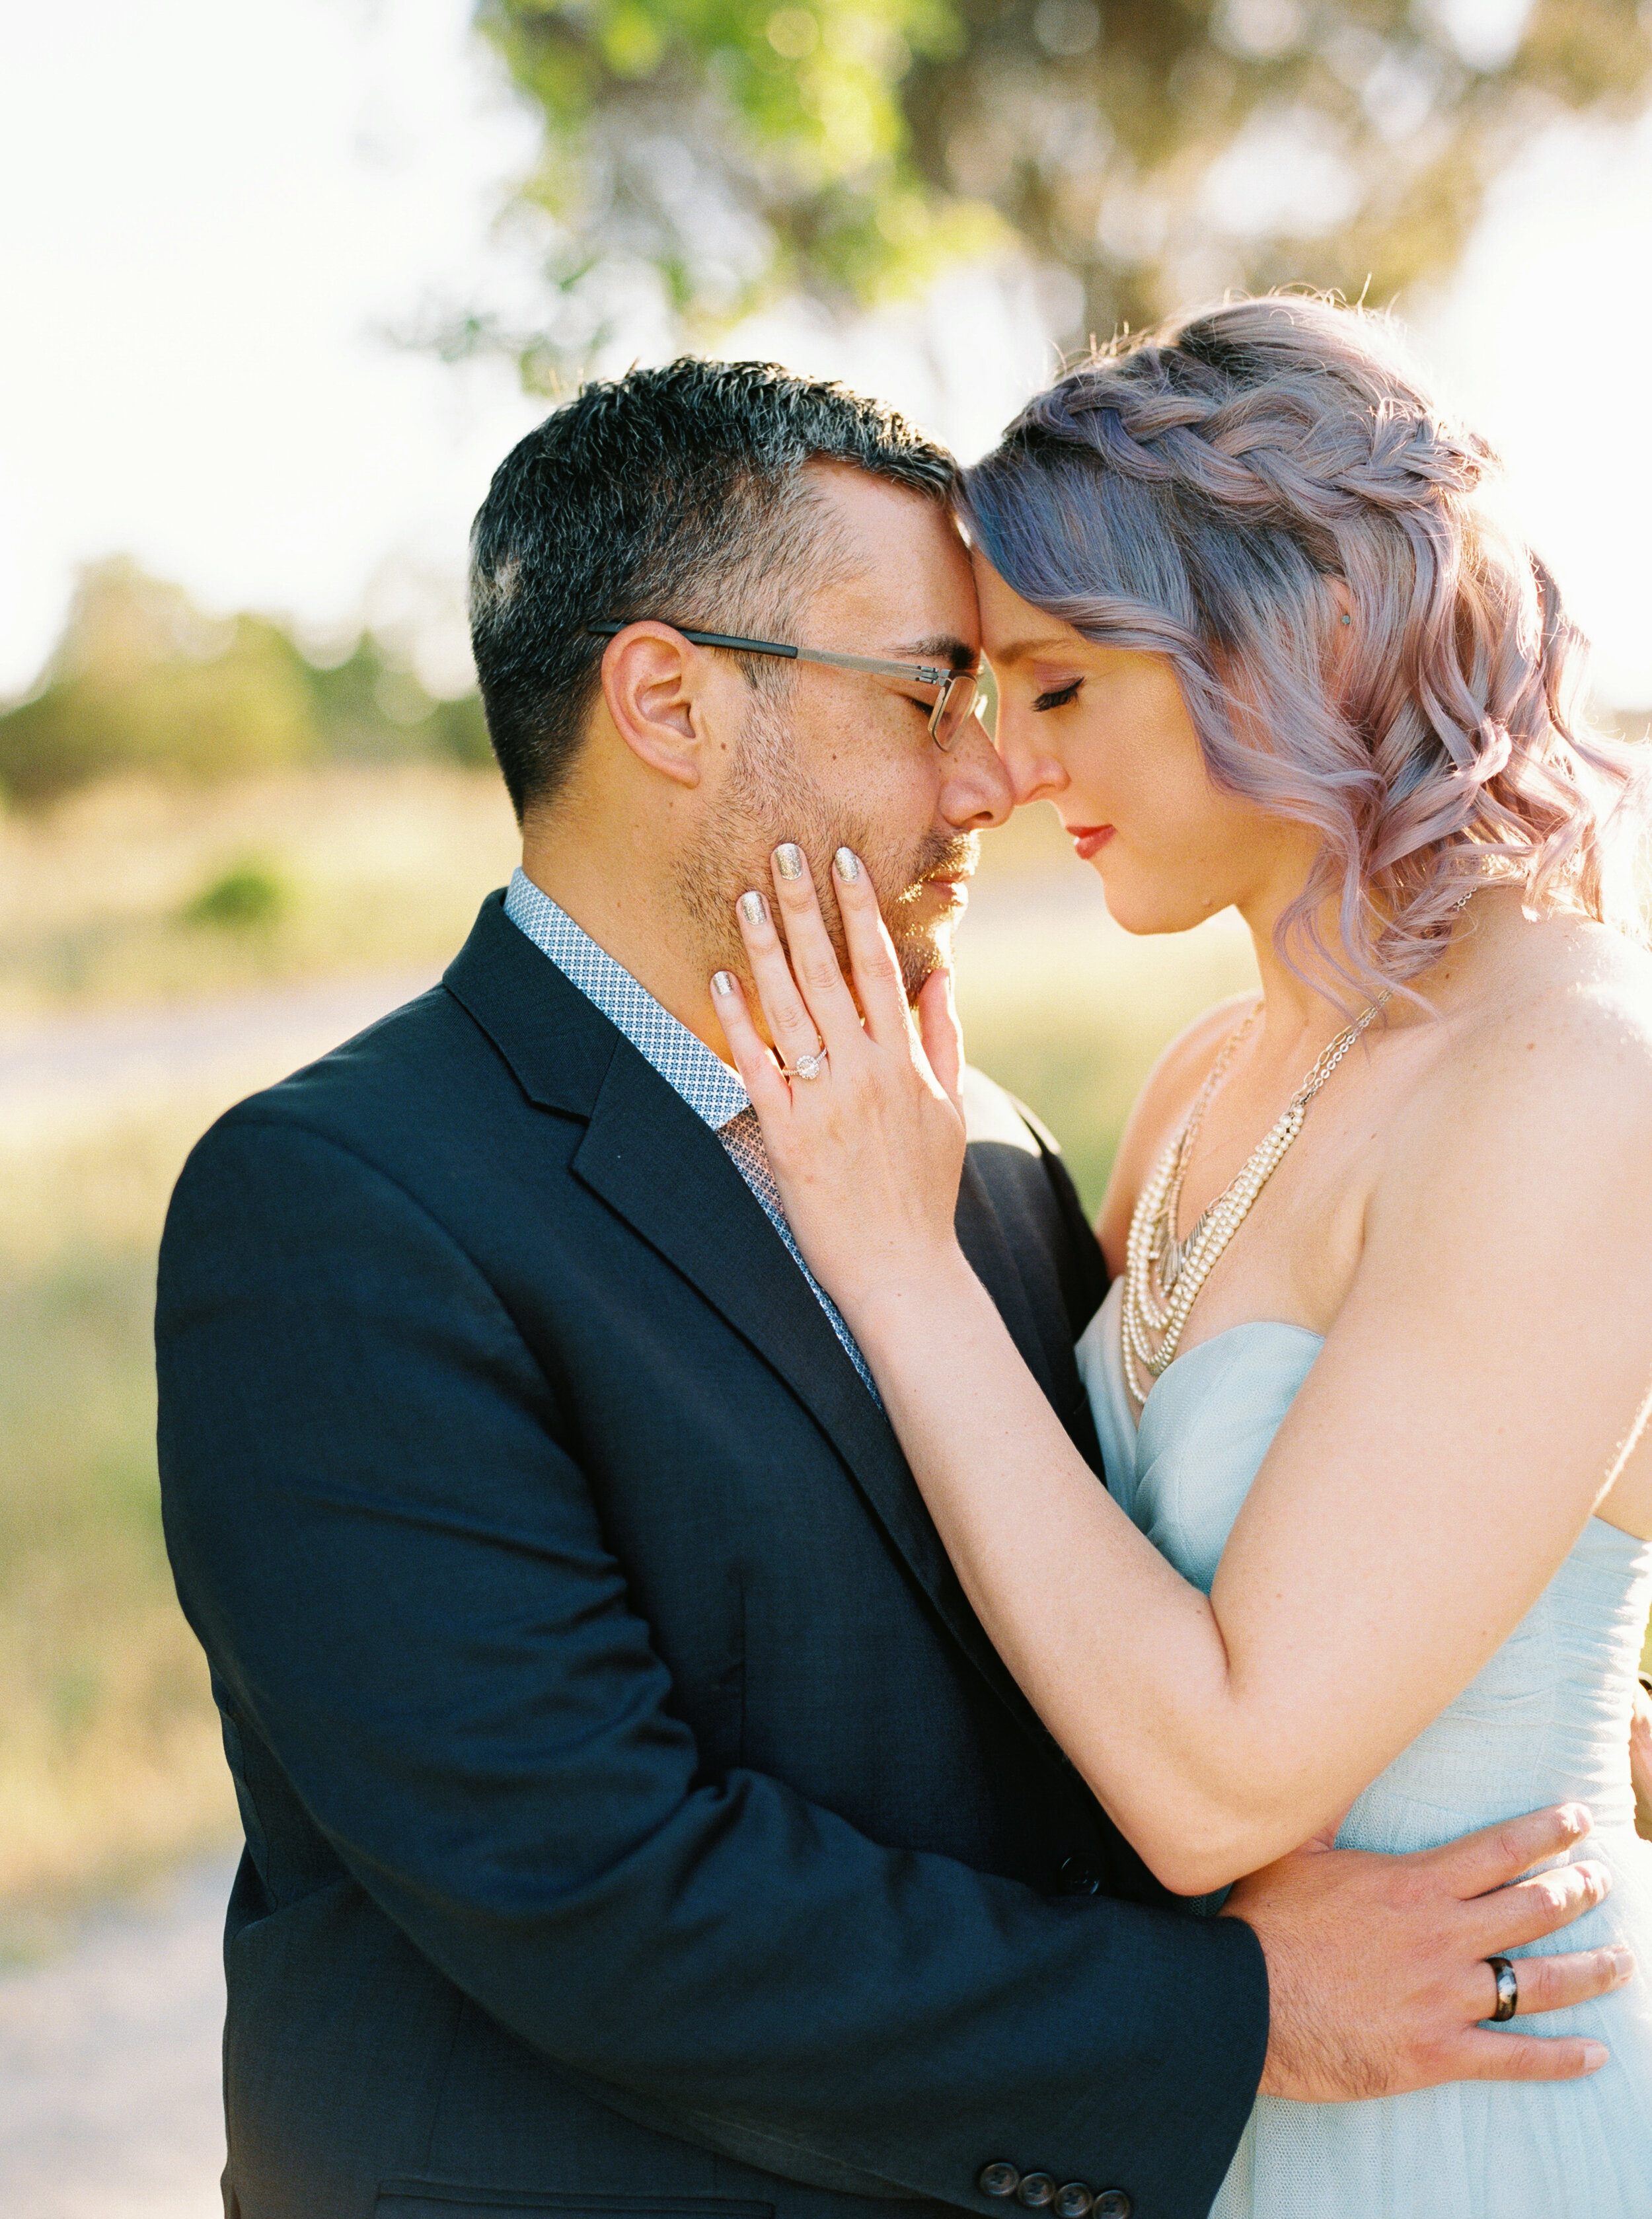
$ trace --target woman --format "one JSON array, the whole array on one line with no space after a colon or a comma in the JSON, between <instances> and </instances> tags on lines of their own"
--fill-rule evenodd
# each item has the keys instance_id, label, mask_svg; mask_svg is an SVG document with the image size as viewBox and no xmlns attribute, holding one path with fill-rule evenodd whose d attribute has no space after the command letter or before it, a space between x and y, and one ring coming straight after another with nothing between
<instances>
[{"instance_id":1,"label":"woman","mask_svg":"<svg viewBox=\"0 0 1652 2219\"><path fill-rule=\"evenodd\" d=\"M1301 298L1237 302L1074 370L1035 401L963 488L1004 755L1020 799L1052 799L1127 930L1174 932L1234 904L1254 935L1262 997L1213 1011L1167 1051L1133 1113L1097 1228L1117 1284L1080 1346L1109 1481L1104 1495L1068 1443L953 1241L960 1048L943 978L924 988L917 1048L866 874L841 850L834 885L865 1027L842 981L799 994L772 922L740 920L779 1067L729 973L714 988L800 1245L854 1330L971 1601L1032 1700L1115 1821L1171 1889L1202 1898L1338 1823L1343 1844L1409 1851L1554 1799L1586 1801L1615 1890L1566 1942L1652 1942L1652 1849L1637 1840L1624 1756L1637 1653L1652 1598L1652 971L1616 851L1627 759L1568 721L1574 638L1548 573L1491 512L1489 451L1439 417L1373 319ZM1567 2085L1463 2084L1347 2106L1260 2102L1215 2207L1220 2216L1545 2213L1610 2219L1652 2211L1652 1994L1641 1981L1552 2021L1599 2038L1609 2061ZM835 975L808 876L774 879L792 954L811 979ZM1500 2012L1518 1991L1518 1961L1499 1972Z\"/></svg>"}]
</instances>

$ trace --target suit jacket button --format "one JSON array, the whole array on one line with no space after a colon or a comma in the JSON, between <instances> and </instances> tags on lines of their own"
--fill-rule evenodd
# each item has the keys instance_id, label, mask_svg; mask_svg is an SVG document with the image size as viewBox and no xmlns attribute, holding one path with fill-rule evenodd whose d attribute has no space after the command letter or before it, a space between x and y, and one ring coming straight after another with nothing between
<instances>
[{"instance_id":1,"label":"suit jacket button","mask_svg":"<svg viewBox=\"0 0 1652 2219\"><path fill-rule=\"evenodd\" d=\"M1017 2191L1020 2202L1028 2208L1035 2209L1050 2204L1057 2194L1057 2183L1048 2172L1033 2172L1022 2177Z\"/></svg>"},{"instance_id":2,"label":"suit jacket button","mask_svg":"<svg viewBox=\"0 0 1652 2219\"><path fill-rule=\"evenodd\" d=\"M1059 1874L1061 1893L1071 1896L1093 1896L1102 1892L1103 1881L1096 1867L1086 1859L1072 1855L1063 1862Z\"/></svg>"},{"instance_id":3,"label":"suit jacket button","mask_svg":"<svg viewBox=\"0 0 1652 2219\"><path fill-rule=\"evenodd\" d=\"M1059 2187L1053 2200L1053 2210L1058 2219L1088 2219L1092 2209L1093 2198L1090 2191L1084 2182L1071 2181Z\"/></svg>"},{"instance_id":4,"label":"suit jacket button","mask_svg":"<svg viewBox=\"0 0 1652 2219\"><path fill-rule=\"evenodd\" d=\"M989 2196L1000 2198L1014 2196L1021 2185L1021 2177L1015 2167L1003 2160L985 2165L978 2175L977 2185L979 2191Z\"/></svg>"},{"instance_id":5,"label":"suit jacket button","mask_svg":"<svg viewBox=\"0 0 1652 2219\"><path fill-rule=\"evenodd\" d=\"M1129 2219L1133 2209L1132 2199L1126 2191L1115 2188L1101 2191L1096 2197L1093 2209L1094 2219Z\"/></svg>"}]
</instances>

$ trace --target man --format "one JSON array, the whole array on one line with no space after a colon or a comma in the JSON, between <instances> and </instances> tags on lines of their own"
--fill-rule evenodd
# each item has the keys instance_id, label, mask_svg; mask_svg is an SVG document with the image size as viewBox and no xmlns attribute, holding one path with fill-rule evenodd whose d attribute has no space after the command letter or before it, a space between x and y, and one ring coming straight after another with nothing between
<instances>
[{"instance_id":1,"label":"man","mask_svg":"<svg viewBox=\"0 0 1652 2219\"><path fill-rule=\"evenodd\" d=\"M1358 2094L1463 2071L1497 1986L1483 1959L1561 1925L1593 1899L1586 1867L1475 1903L1574 1835L1553 1813L1428 1859L1301 1855L1245 1886L1240 1918L1191 1919L1157 1892L1022 1701L963 1601L848 1332L798 1259L707 998L711 972L741 961L731 905L782 838L866 860L914 986L941 955L980 831L1008 813L1005 777L966 702L979 633L944 454L873 404L760 366L684 363L590 388L522 443L499 471L475 532L474 637L491 733L524 828L524 871L483 911L442 986L214 1127L181 1178L163 1253L158 1319L163 1487L179 1592L209 1655L248 1838L227 1935L227 2209L245 2219L570 2211L848 2219L891 2198L978 2213L1052 2203L1061 2219L1196 2219L1214 2196L1261 2077L1286 2094ZM1097 1255L1059 1163L1003 1096L983 1085L959 1214L963 1242L1077 1442L1095 1451L1071 1345L1102 1291ZM1610 1986L1611 1967L1555 1957L1521 1978L1529 2007ZM1578 2046L1512 2035L1498 2060L1530 2075L1579 2070Z\"/></svg>"}]
</instances>

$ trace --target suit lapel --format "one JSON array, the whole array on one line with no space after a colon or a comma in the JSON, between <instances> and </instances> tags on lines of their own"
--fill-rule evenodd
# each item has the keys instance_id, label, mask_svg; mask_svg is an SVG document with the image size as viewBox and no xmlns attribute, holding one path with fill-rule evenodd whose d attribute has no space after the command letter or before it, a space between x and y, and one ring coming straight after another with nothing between
<instances>
[{"instance_id":1,"label":"suit lapel","mask_svg":"<svg viewBox=\"0 0 1652 2219\"><path fill-rule=\"evenodd\" d=\"M835 1447L874 1516L957 1643L1021 1723L1042 1741L1046 1736L968 1606L891 1427L848 1357L813 1292L716 1135L611 1024L506 917L494 896L445 981L509 1061L531 1100L586 1116L588 1128L571 1162L574 1175L687 1279L779 1376ZM959 1216L960 1239L1043 1387L1051 1383L1024 1291L991 1203L972 1166L966 1166Z\"/></svg>"},{"instance_id":2,"label":"suit lapel","mask_svg":"<svg viewBox=\"0 0 1652 2219\"><path fill-rule=\"evenodd\" d=\"M638 1056L615 1056L572 1166L576 1175L683 1275L779 1376L832 1443L871 1510L955 1639L1020 1720L1043 1733L967 1604L887 1420L860 1379L808 1284L716 1136Z\"/></svg>"}]
</instances>

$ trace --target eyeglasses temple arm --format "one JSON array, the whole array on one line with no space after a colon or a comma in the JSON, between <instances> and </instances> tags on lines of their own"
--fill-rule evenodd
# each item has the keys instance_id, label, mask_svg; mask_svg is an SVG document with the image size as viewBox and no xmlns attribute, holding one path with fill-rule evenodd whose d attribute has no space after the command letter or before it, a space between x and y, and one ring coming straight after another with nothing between
<instances>
[{"instance_id":1,"label":"eyeglasses temple arm","mask_svg":"<svg viewBox=\"0 0 1652 2219\"><path fill-rule=\"evenodd\" d=\"M768 654L793 660L810 653L791 645L671 625L683 637L694 644L716 646L739 651ZM616 623L587 625L583 629L593 637L613 637L627 626Z\"/></svg>"},{"instance_id":2,"label":"eyeglasses temple arm","mask_svg":"<svg viewBox=\"0 0 1652 2219\"><path fill-rule=\"evenodd\" d=\"M874 674L910 676L926 683L944 686L968 674L935 667L902 662L888 659L865 657L832 651L800 648L789 650L800 660Z\"/></svg>"},{"instance_id":3,"label":"eyeglasses temple arm","mask_svg":"<svg viewBox=\"0 0 1652 2219\"><path fill-rule=\"evenodd\" d=\"M674 626L691 643L714 646L749 653L761 653L875 674L914 677L923 682L941 686L969 674L934 667L857 656ZM584 627L593 636L612 637L625 628L619 624L606 623Z\"/></svg>"}]
</instances>

